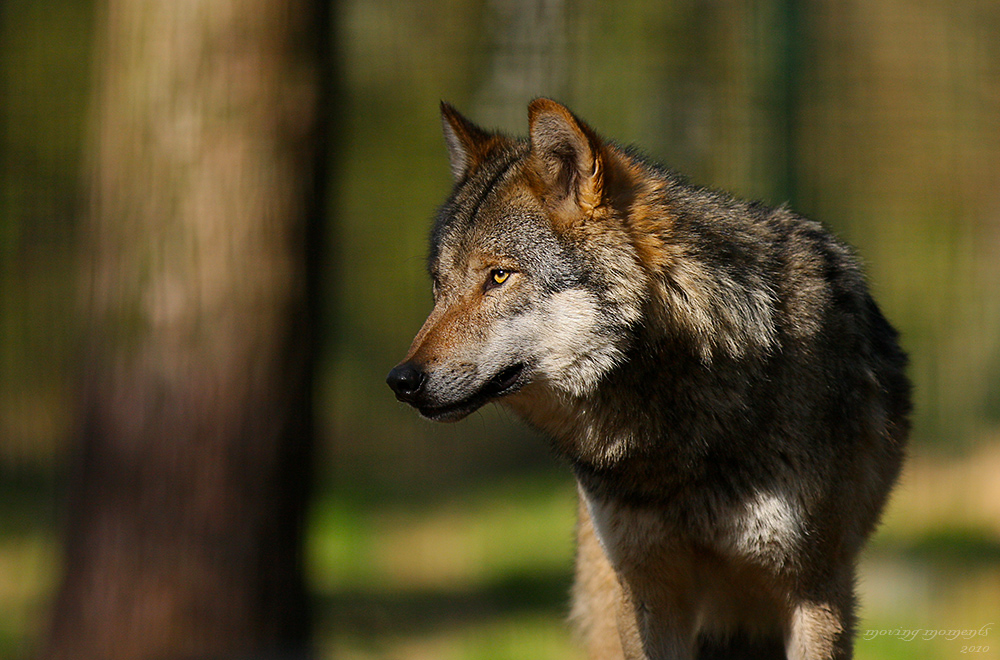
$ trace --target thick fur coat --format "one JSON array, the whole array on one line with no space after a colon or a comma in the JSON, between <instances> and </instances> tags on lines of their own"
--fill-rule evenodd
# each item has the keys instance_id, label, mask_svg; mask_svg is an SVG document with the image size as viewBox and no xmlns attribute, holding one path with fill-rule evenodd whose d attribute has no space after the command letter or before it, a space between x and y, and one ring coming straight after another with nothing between
<instances>
[{"instance_id":1,"label":"thick fur coat","mask_svg":"<svg viewBox=\"0 0 1000 660\"><path fill-rule=\"evenodd\" d=\"M900 468L908 429L909 385L896 333L873 302L854 254L818 223L795 214L700 188L599 136L561 104L541 98L529 106L529 140L483 131L444 103L441 112L456 187L433 224L429 265L436 303L406 356L387 378L396 395L432 420L456 421L490 401L499 401L546 434L574 471L580 492L579 547L573 613L594 659L795 658L851 658L855 619L854 571L857 554L875 526Z\"/></svg>"}]
</instances>

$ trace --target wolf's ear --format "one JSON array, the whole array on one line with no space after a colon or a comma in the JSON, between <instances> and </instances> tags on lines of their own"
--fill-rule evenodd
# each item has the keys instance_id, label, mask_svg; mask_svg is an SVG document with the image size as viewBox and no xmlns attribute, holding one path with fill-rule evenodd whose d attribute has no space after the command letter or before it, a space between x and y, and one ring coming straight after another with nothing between
<instances>
[{"instance_id":1,"label":"wolf's ear","mask_svg":"<svg viewBox=\"0 0 1000 660\"><path fill-rule=\"evenodd\" d=\"M579 120L565 106L545 98L534 100L529 106L529 127L532 167L538 177L543 199L555 212L566 213L570 217L579 217L581 211L586 215L599 205L602 197L603 177L603 165L601 151L601 140L591 128Z\"/></svg>"},{"instance_id":2,"label":"wolf's ear","mask_svg":"<svg viewBox=\"0 0 1000 660\"><path fill-rule=\"evenodd\" d=\"M459 181L475 169L484 161L489 147L494 140L495 136L483 130L464 117L452 106L446 102L442 101L440 106L442 119L443 131L449 155L451 170L455 180Z\"/></svg>"}]
</instances>

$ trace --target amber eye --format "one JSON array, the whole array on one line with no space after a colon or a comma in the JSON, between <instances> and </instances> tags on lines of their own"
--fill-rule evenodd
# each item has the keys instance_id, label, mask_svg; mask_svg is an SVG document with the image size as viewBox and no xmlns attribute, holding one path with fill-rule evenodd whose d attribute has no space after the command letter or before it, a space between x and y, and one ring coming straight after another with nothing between
<instances>
[{"instance_id":1,"label":"amber eye","mask_svg":"<svg viewBox=\"0 0 1000 660\"><path fill-rule=\"evenodd\" d=\"M489 272L489 276L484 286L485 292L503 285L507 281L512 271L496 268L498 269L493 269Z\"/></svg>"}]
</instances>

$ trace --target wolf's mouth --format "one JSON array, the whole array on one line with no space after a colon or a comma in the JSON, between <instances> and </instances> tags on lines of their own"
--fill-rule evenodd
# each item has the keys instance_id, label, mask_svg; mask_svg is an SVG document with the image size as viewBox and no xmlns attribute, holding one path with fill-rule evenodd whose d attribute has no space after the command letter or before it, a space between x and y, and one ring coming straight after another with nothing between
<instances>
[{"instance_id":1,"label":"wolf's mouth","mask_svg":"<svg viewBox=\"0 0 1000 660\"><path fill-rule=\"evenodd\" d=\"M481 396L492 397L501 396L514 388L517 384L518 379L526 366L522 363L518 363L501 371L490 379L484 386L480 392Z\"/></svg>"},{"instance_id":2,"label":"wolf's mouth","mask_svg":"<svg viewBox=\"0 0 1000 660\"><path fill-rule=\"evenodd\" d=\"M418 410L424 417L436 421L458 421L481 407L493 399L511 393L523 385L520 378L525 369L525 363L518 363L500 371L486 382L481 389L470 397L458 402L442 406L418 406Z\"/></svg>"}]
</instances>

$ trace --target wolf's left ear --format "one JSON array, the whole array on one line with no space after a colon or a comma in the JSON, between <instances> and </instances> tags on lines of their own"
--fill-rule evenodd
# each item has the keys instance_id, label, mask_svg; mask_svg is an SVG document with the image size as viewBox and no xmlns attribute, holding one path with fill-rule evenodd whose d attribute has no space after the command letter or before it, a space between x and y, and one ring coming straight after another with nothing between
<instances>
[{"instance_id":1,"label":"wolf's left ear","mask_svg":"<svg viewBox=\"0 0 1000 660\"><path fill-rule=\"evenodd\" d=\"M440 107L441 111L443 131L449 155L451 170L455 180L459 181L479 166L484 160L490 147L495 140L496 136L483 130L464 117L452 106L446 102L442 101Z\"/></svg>"},{"instance_id":2,"label":"wolf's left ear","mask_svg":"<svg viewBox=\"0 0 1000 660\"><path fill-rule=\"evenodd\" d=\"M538 176L543 198L553 211L565 213L570 217L579 217L581 212L586 216L601 203L604 166L601 153L601 140L592 129L578 119L564 106L554 101L542 98L534 100L529 106L529 130L533 170Z\"/></svg>"}]
</instances>

